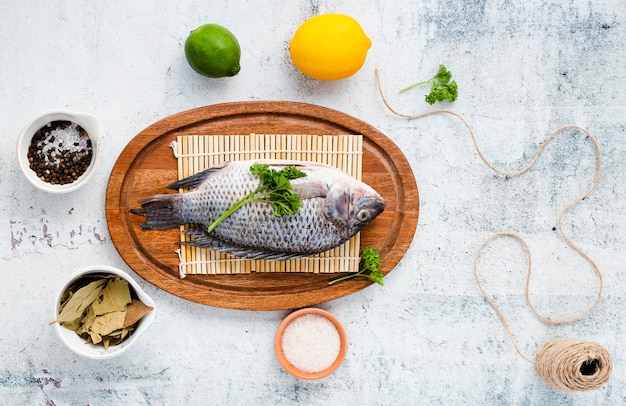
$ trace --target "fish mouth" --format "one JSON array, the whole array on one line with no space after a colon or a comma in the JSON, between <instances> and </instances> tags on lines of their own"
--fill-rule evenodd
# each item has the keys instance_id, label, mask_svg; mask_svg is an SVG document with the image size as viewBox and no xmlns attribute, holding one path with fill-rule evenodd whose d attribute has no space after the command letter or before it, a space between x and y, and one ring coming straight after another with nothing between
<instances>
[{"instance_id":1,"label":"fish mouth","mask_svg":"<svg viewBox=\"0 0 626 406\"><path fill-rule=\"evenodd\" d=\"M386 208L386 204L385 200L381 197L379 196L375 196L372 200L372 207L374 211L373 216L373 218L377 216L382 213L385 209Z\"/></svg>"},{"instance_id":2,"label":"fish mouth","mask_svg":"<svg viewBox=\"0 0 626 406\"><path fill-rule=\"evenodd\" d=\"M385 210L386 206L386 202L381 196L377 195L366 195L358 198L357 203L355 207L361 208L360 210L366 209L370 214L369 223L373 220Z\"/></svg>"}]
</instances>

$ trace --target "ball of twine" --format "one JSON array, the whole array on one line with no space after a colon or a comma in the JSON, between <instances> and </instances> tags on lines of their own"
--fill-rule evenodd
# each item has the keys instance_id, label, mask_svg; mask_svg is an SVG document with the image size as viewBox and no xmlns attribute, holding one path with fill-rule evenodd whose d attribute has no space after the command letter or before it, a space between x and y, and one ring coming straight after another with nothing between
<instances>
[{"instance_id":1,"label":"ball of twine","mask_svg":"<svg viewBox=\"0 0 626 406\"><path fill-rule=\"evenodd\" d=\"M612 362L608 351L601 345L596 342L564 338L548 341L536 355L535 366L536 372L544 382L556 390L564 392L594 390L608 382L612 369Z\"/></svg>"}]
</instances>

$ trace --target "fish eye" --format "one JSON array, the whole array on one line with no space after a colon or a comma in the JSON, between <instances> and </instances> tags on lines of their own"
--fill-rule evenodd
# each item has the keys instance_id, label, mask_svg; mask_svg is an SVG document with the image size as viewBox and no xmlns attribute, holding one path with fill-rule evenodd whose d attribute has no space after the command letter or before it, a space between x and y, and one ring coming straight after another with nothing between
<instances>
[{"instance_id":1,"label":"fish eye","mask_svg":"<svg viewBox=\"0 0 626 406\"><path fill-rule=\"evenodd\" d=\"M371 216L370 217L370 213L366 210L362 210L357 213L357 219L361 222L365 222L369 220Z\"/></svg>"}]
</instances>

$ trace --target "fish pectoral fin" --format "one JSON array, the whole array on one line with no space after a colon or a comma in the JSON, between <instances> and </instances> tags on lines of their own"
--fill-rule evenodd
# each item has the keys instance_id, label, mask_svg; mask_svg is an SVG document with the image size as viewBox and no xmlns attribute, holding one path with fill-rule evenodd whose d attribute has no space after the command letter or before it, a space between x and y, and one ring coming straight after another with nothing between
<instances>
[{"instance_id":1,"label":"fish pectoral fin","mask_svg":"<svg viewBox=\"0 0 626 406\"><path fill-rule=\"evenodd\" d=\"M184 230L184 233L193 237L193 240L181 242L181 245L187 245L205 248L247 259L260 259L285 260L304 257L310 255L303 253L278 252L272 251L264 251L257 248L238 245L226 242L213 236L212 233L208 233L204 227L191 227Z\"/></svg>"},{"instance_id":2,"label":"fish pectoral fin","mask_svg":"<svg viewBox=\"0 0 626 406\"><path fill-rule=\"evenodd\" d=\"M327 190L325 186L322 182L305 182L297 184L291 186L301 200L309 199L314 198L325 198L327 195Z\"/></svg>"},{"instance_id":3,"label":"fish pectoral fin","mask_svg":"<svg viewBox=\"0 0 626 406\"><path fill-rule=\"evenodd\" d=\"M176 182L170 184L165 187L169 189L176 190L183 188L195 188L203 182L203 181L214 173L222 169L228 165L228 163L223 163L225 164L216 165L190 176Z\"/></svg>"}]
</instances>

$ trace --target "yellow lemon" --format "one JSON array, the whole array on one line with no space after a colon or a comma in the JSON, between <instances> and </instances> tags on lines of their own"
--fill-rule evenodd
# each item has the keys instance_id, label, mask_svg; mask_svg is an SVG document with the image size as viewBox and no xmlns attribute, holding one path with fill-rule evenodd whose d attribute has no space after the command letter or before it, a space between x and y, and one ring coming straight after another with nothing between
<instances>
[{"instance_id":1,"label":"yellow lemon","mask_svg":"<svg viewBox=\"0 0 626 406\"><path fill-rule=\"evenodd\" d=\"M357 72L364 64L371 42L358 22L352 17L341 14L324 14L307 19L296 31L291 39L289 49L292 60L297 68L306 75L319 80L337 80L346 78Z\"/></svg>"}]
</instances>

